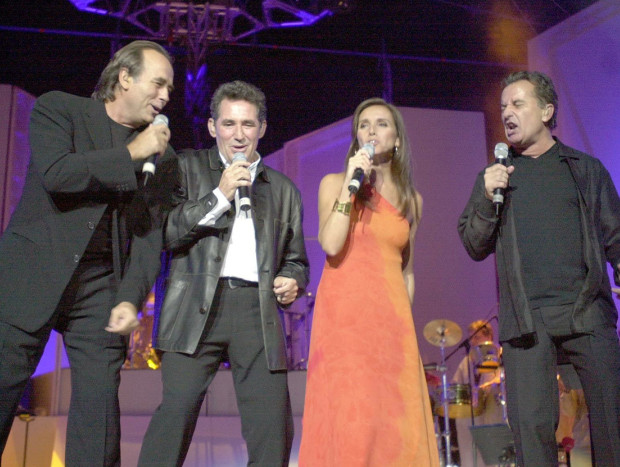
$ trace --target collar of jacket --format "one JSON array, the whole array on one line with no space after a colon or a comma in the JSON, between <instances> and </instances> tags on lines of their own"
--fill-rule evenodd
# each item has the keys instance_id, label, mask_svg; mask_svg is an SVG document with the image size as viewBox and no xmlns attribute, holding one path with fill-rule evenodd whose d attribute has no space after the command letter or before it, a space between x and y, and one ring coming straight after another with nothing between
<instances>
[{"instance_id":1,"label":"collar of jacket","mask_svg":"<svg viewBox=\"0 0 620 467\"><path fill-rule=\"evenodd\" d=\"M86 127L92 140L94 145L94 149L99 149L110 148L112 145L112 138L110 128L110 119L106 112L104 102L86 98L85 119L87 123Z\"/></svg>"},{"instance_id":2,"label":"collar of jacket","mask_svg":"<svg viewBox=\"0 0 620 467\"><path fill-rule=\"evenodd\" d=\"M558 155L562 159L574 159L578 160L582 158L579 152L563 144L558 138L554 136L553 138L558 145L560 154Z\"/></svg>"},{"instance_id":3,"label":"collar of jacket","mask_svg":"<svg viewBox=\"0 0 620 467\"><path fill-rule=\"evenodd\" d=\"M561 160L566 159L575 159L579 160L581 158L579 152L575 151L571 148L563 144L557 137L553 136L553 140L554 139L558 145L559 153L559 157ZM515 150L513 146L510 146L509 157L508 165L510 165L514 159Z\"/></svg>"}]
</instances>

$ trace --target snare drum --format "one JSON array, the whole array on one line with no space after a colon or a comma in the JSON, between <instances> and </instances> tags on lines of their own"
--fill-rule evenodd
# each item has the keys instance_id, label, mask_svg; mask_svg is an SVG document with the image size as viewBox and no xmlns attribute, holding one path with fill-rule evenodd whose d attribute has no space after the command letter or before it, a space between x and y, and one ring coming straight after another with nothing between
<instances>
[{"instance_id":1,"label":"snare drum","mask_svg":"<svg viewBox=\"0 0 620 467\"><path fill-rule=\"evenodd\" d=\"M499 355L498 348L491 342L486 342L474 347L470 351L470 358L474 367L478 373L494 372L499 366Z\"/></svg>"},{"instance_id":2,"label":"snare drum","mask_svg":"<svg viewBox=\"0 0 620 467\"><path fill-rule=\"evenodd\" d=\"M472 404L471 389L468 384L450 384L447 389L448 403L448 416L451 418L463 418L471 416L472 410ZM444 409L441 402L443 393L442 387L437 387L437 403L435 406L437 415L444 416ZM476 416L481 414L483 410L483 406L479 405L473 405L473 415Z\"/></svg>"}]
</instances>

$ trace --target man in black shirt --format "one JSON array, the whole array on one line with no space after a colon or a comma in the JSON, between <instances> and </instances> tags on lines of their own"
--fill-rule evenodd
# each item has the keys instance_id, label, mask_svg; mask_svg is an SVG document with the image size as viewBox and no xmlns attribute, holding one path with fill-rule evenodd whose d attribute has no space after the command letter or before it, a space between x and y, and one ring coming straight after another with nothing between
<instances>
[{"instance_id":1,"label":"man in black shirt","mask_svg":"<svg viewBox=\"0 0 620 467\"><path fill-rule=\"evenodd\" d=\"M160 269L161 215L151 202L156 195L155 183L142 188L141 166L146 158L155 154L174 155L168 144L170 133L166 125L152 123L168 102L173 80L173 71L169 55L160 45L146 41L135 41L119 50L102 73L92 99L54 91L37 98L30 120L30 138L31 158L22 197L0 242L0 451L4 449L21 395L41 356L52 329L62 334L71 368L71 400L68 414L65 457L67 466L120 466L120 420L118 394L121 367L125 358L128 334L138 325L137 312L149 292Z\"/></svg>"},{"instance_id":2,"label":"man in black shirt","mask_svg":"<svg viewBox=\"0 0 620 467\"><path fill-rule=\"evenodd\" d=\"M558 353L565 355L576 370L585 393L590 415L593 458L598 465L620 465L620 348L616 331L617 311L612 298L606 263L613 265L616 284L620 279L620 199L608 172L598 160L564 145L550 134L556 123L558 100L552 81L546 75L536 72L516 72L505 78L501 101L502 119L507 139L511 145L507 165L493 164L479 174L471 196L459 221L459 233L469 256L478 261L496 252L500 299L499 327L506 373L508 418L515 437L518 464L528 466L550 466L558 463L555 433L559 416L557 373ZM498 215L492 202L493 192L498 188L506 190L505 202Z\"/></svg>"}]
</instances>

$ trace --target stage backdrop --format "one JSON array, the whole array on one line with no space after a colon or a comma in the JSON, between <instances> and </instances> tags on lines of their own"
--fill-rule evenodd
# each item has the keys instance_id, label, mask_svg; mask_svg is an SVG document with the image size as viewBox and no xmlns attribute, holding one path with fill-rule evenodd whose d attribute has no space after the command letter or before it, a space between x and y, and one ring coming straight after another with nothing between
<instances>
[{"instance_id":1,"label":"stage backdrop","mask_svg":"<svg viewBox=\"0 0 620 467\"><path fill-rule=\"evenodd\" d=\"M460 324L464 332L468 323L475 319L489 318L496 314L496 290L495 267L493 260L477 263L468 257L458 238L457 220L469 196L477 172L485 166L487 158L484 119L482 113L410 108L399 108L403 115L413 150L412 159L415 186L424 198L423 214L416 241L414 266L416 278L416 289L413 314L424 364L438 361L440 354L439 349L427 343L422 334L424 326L431 320L448 319ZM304 230L311 267L310 292L316 292L325 258L317 239L318 227L317 197L320 180L326 173L342 171L351 135L351 117L288 142L283 149L267 157L266 162L290 176L301 190L305 209ZM460 353L448 362L452 371L462 356ZM356 294L355 288L345 293ZM367 281L374 280L370 274ZM366 284L359 284L360 290Z\"/></svg>"},{"instance_id":2,"label":"stage backdrop","mask_svg":"<svg viewBox=\"0 0 620 467\"><path fill-rule=\"evenodd\" d=\"M602 0L530 41L528 47L530 69L547 73L554 81L559 98L558 126L554 133L565 143L599 158L609 171L616 186L620 189L620 3L616 0ZM613 287L613 275L608 265Z\"/></svg>"}]
</instances>

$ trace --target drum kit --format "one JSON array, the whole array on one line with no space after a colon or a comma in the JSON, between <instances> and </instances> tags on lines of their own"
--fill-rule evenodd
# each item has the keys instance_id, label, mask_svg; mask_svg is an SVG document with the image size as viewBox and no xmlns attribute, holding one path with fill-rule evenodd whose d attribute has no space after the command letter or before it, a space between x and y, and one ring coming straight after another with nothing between
<instances>
[{"instance_id":1,"label":"drum kit","mask_svg":"<svg viewBox=\"0 0 620 467\"><path fill-rule=\"evenodd\" d=\"M439 364L432 364L424 365L424 369L427 374L427 381L437 380L437 389L432 400L434 414L443 418L443 431L438 435L443 442L439 449L445 453L442 464L446 467L454 467L452 460L452 447L450 429L450 419L454 419L471 417L473 423L473 418L481 414L484 410L484 405L480 400L477 393L472 394L472 384L448 384L446 362L456 351L465 347L477 376L485 374L494 373L500 377L486 378L487 382L481 385L475 385L473 389L479 391L490 385L496 385L500 388L498 401L502 408L504 421L506 419L504 373L501 364L501 351L491 342L484 342L475 346L470 345L470 337L461 342L463 332L457 323L444 319L438 319L429 322L423 329L423 336L431 344L440 348L441 354L441 360ZM446 357L445 350L458 344L460 345ZM437 378L427 373L434 371L440 373L441 377Z\"/></svg>"},{"instance_id":2,"label":"drum kit","mask_svg":"<svg viewBox=\"0 0 620 467\"><path fill-rule=\"evenodd\" d=\"M127 356L122 369L158 369L161 363L157 352L152 345L152 336L154 321L154 294L150 293L143 308L140 312L140 321L138 326L131 334L127 352Z\"/></svg>"}]
</instances>

